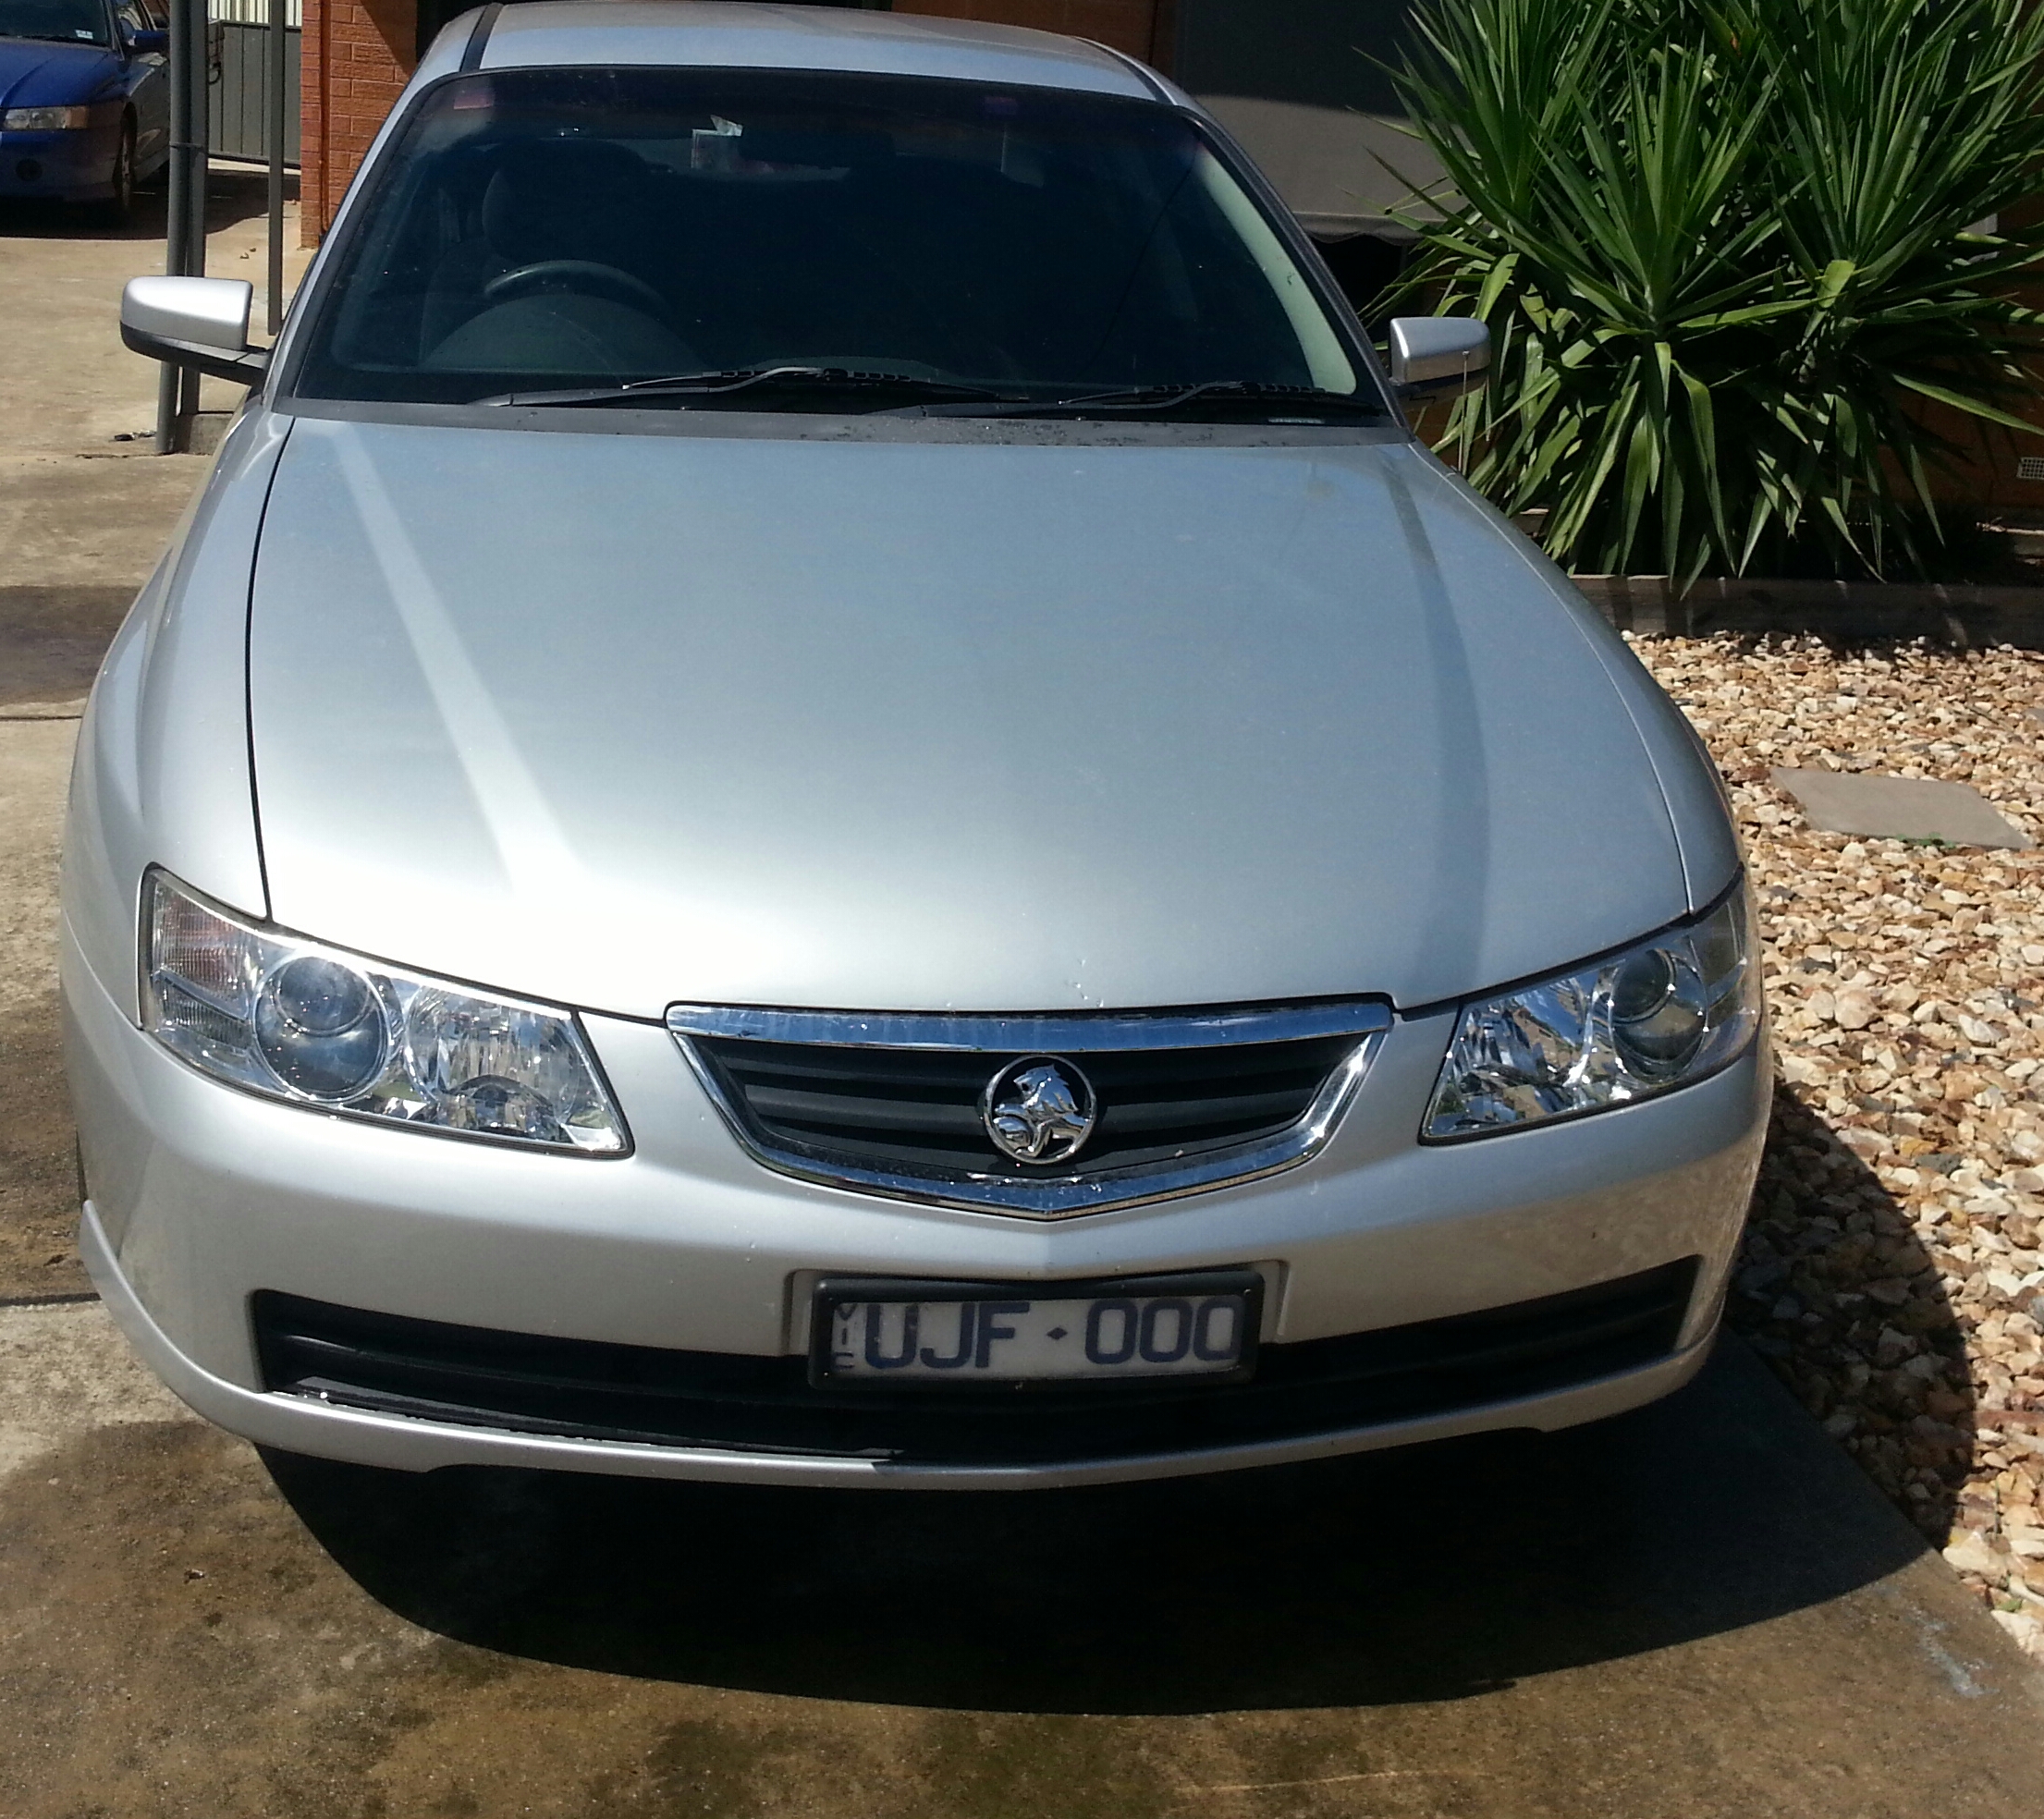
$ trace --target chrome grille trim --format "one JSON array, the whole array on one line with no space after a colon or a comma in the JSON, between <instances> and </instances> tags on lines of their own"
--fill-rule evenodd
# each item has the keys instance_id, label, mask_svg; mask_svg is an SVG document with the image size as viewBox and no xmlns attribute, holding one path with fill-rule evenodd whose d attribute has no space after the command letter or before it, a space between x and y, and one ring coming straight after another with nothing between
<instances>
[{"instance_id":1,"label":"chrome grille trim","mask_svg":"<svg viewBox=\"0 0 2044 1819\"><path fill-rule=\"evenodd\" d=\"M840 1012L679 1004L669 1007L665 1020L672 1033L835 1046L961 1052L1076 1054L1137 1050L1206 1048L1254 1043L1380 1034L1390 1028L1390 1009L1378 1000L1328 1004L1151 1013L1081 1013L1041 1015L863 1012Z\"/></svg>"},{"instance_id":2,"label":"chrome grille trim","mask_svg":"<svg viewBox=\"0 0 2044 1819\"><path fill-rule=\"evenodd\" d=\"M764 1167L815 1185L962 1210L1051 1221L1141 1205L1266 1178L1304 1164L1323 1148L1358 1091L1392 1018L1382 1002L1365 1002L1142 1015L985 1016L916 1013L845 1013L678 1005L667 1010L667 1024L697 1080L741 1146ZM1281 1130L1238 1145L1121 1169L1021 1178L963 1170L877 1166L762 1130L693 1039L698 1036L835 1047L1001 1054L1077 1054L1212 1048L1236 1044L1353 1036L1356 1044L1332 1068L1302 1116Z\"/></svg>"}]
</instances>

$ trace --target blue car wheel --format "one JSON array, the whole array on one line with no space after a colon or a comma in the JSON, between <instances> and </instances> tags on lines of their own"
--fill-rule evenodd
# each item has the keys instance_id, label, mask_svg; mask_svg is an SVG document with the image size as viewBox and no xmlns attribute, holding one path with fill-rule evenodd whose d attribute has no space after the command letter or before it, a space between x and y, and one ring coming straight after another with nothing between
<instances>
[{"instance_id":1,"label":"blue car wheel","mask_svg":"<svg viewBox=\"0 0 2044 1819\"><path fill-rule=\"evenodd\" d=\"M136 179L136 126L131 116L122 121L109 176L110 194L99 206L100 217L110 226L123 225L127 220L132 206Z\"/></svg>"}]
</instances>

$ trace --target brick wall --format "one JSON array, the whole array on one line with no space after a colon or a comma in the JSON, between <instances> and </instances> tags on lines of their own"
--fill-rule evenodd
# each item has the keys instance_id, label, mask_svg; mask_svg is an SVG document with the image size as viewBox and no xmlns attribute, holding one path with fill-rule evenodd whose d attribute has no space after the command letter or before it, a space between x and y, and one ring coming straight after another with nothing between
<instances>
[{"instance_id":1,"label":"brick wall","mask_svg":"<svg viewBox=\"0 0 2044 1819\"><path fill-rule=\"evenodd\" d=\"M301 230L306 245L315 244L327 227L354 172L410 75L415 63L416 0L306 0L302 68Z\"/></svg>"}]
</instances>

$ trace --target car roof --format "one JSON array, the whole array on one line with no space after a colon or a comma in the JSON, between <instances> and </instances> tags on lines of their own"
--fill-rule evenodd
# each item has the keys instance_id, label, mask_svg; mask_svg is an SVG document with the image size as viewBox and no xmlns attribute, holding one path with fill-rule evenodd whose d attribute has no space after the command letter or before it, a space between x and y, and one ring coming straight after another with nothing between
<instances>
[{"instance_id":1,"label":"car roof","mask_svg":"<svg viewBox=\"0 0 2044 1819\"><path fill-rule=\"evenodd\" d=\"M752 3L742 0L527 0L497 10L478 67L486 69L543 66L672 66L814 70L933 77L1156 99L1171 92L1131 61L1096 44L1048 33L965 20L859 9ZM476 25L472 13L447 26L417 73L425 80L459 66Z\"/></svg>"}]
</instances>

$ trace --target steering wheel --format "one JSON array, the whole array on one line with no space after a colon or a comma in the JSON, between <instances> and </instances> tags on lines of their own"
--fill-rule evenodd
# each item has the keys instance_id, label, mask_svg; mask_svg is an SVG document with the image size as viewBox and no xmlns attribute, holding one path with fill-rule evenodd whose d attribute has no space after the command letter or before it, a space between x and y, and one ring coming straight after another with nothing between
<instances>
[{"instance_id":1,"label":"steering wheel","mask_svg":"<svg viewBox=\"0 0 2044 1819\"><path fill-rule=\"evenodd\" d=\"M552 287L603 295L650 313L665 323L671 317L668 303L651 286L621 268L595 262L569 259L554 259L531 262L500 275L484 287L483 296L488 302L498 305Z\"/></svg>"}]
</instances>

